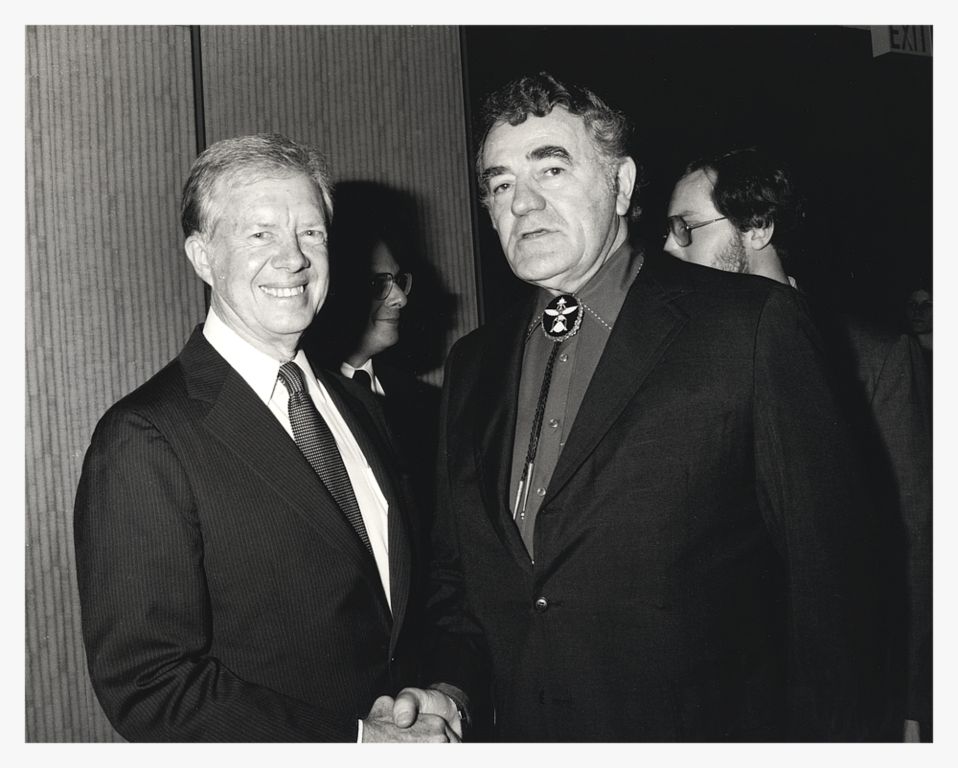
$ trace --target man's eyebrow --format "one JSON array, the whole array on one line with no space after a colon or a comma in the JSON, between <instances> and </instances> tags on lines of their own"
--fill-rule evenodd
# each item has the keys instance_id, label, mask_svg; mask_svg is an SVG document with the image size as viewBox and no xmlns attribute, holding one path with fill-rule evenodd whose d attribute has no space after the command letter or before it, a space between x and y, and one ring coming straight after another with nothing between
<instances>
[{"instance_id":1,"label":"man's eyebrow","mask_svg":"<svg viewBox=\"0 0 958 768\"><path fill-rule=\"evenodd\" d=\"M504 166L493 166L483 170L479 176L479 182L480 186L484 186L488 181L491 178L498 175L505 174L507 171Z\"/></svg>"},{"instance_id":2,"label":"man's eyebrow","mask_svg":"<svg viewBox=\"0 0 958 768\"><path fill-rule=\"evenodd\" d=\"M536 161L551 158L560 159L570 164L573 162L570 154L564 147L556 145L546 145L532 150L527 155L528 160Z\"/></svg>"},{"instance_id":3,"label":"man's eyebrow","mask_svg":"<svg viewBox=\"0 0 958 768\"><path fill-rule=\"evenodd\" d=\"M546 145L536 148L527 153L526 159L532 161L538 161L552 158L559 159L571 165L572 161L571 155L564 147L557 145ZM480 185L484 185L493 177L499 175L508 173L507 167L499 165L487 168L480 173L479 180Z\"/></svg>"}]
</instances>

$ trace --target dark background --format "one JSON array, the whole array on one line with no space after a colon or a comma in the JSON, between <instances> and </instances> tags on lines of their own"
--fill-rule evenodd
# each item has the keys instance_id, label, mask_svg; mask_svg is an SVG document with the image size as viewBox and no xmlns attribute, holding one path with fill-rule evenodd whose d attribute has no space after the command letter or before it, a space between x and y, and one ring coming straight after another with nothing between
<instances>
[{"instance_id":1,"label":"dark background","mask_svg":"<svg viewBox=\"0 0 958 768\"><path fill-rule=\"evenodd\" d=\"M559 79L584 85L627 114L634 127L633 154L646 179L639 193L644 215L636 233L650 247L660 248L669 194L687 161L711 152L758 144L779 152L790 164L794 178L808 198L807 241L802 260L791 269L803 286L825 300L896 320L909 288L930 285L932 266L932 58L892 53L873 58L870 31L852 27L674 27L482 26L462 28L467 117L473 122L484 94L521 74L546 70ZM485 212L480 210L477 231L483 321L515 299L525 288L512 277ZM470 149L474 156L479 137L470 129Z\"/></svg>"}]
</instances>

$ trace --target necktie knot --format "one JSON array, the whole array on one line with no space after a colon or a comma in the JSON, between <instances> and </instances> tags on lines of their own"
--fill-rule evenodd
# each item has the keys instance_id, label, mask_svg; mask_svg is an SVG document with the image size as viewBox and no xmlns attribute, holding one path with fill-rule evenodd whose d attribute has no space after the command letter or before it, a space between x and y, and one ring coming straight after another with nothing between
<instances>
[{"instance_id":1,"label":"necktie knot","mask_svg":"<svg viewBox=\"0 0 958 768\"><path fill-rule=\"evenodd\" d=\"M278 375L280 379L290 395L305 391L306 387L304 378L301 370L294 362L290 361L280 366Z\"/></svg>"},{"instance_id":2,"label":"necktie knot","mask_svg":"<svg viewBox=\"0 0 958 768\"><path fill-rule=\"evenodd\" d=\"M353 380L358 384L362 385L366 390L372 390L371 377L365 370L359 369L353 373Z\"/></svg>"}]
</instances>

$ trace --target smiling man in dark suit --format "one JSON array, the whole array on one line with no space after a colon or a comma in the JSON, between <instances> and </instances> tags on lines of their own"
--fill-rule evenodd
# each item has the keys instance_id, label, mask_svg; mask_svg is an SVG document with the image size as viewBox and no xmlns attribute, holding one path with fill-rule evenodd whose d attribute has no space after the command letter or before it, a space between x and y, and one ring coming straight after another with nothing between
<instances>
[{"instance_id":1,"label":"smiling man in dark suit","mask_svg":"<svg viewBox=\"0 0 958 768\"><path fill-rule=\"evenodd\" d=\"M114 727L127 739L154 741L299 741L458 740L461 724L432 715L400 730L392 723L393 694L419 679L420 538L403 479L395 470L390 439L371 395L336 375L316 374L298 343L328 293L327 229L332 213L331 189L321 154L281 136L269 134L218 141L196 159L185 187L182 214L186 253L195 271L212 289L207 323L197 328L180 355L148 382L113 406L98 424L86 457L76 502L75 537L84 640L94 689Z\"/></svg>"},{"instance_id":2,"label":"smiling man in dark suit","mask_svg":"<svg viewBox=\"0 0 958 768\"><path fill-rule=\"evenodd\" d=\"M462 701L478 724L491 680L495 738L513 741L685 741L820 740L860 738L857 659L862 649L859 609L862 571L858 541L862 526L857 466L826 380L814 331L796 293L769 281L727 274L630 248L627 230L637 167L626 151L626 121L591 92L541 74L514 81L487 99L478 168L481 193L513 273L539 289L531 299L459 341L448 356L444 382L431 608L438 630L429 675Z\"/></svg>"}]
</instances>

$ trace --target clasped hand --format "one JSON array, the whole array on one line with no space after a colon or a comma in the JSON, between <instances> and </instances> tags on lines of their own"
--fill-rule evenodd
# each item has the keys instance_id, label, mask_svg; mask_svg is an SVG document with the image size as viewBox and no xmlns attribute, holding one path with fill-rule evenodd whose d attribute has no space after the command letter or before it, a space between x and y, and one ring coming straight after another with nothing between
<instances>
[{"instance_id":1,"label":"clasped hand","mask_svg":"<svg viewBox=\"0 0 958 768\"><path fill-rule=\"evenodd\" d=\"M449 742L456 743L462 741L462 726L457 707L450 697L437 690L413 688L403 688L394 700L391 696L382 696L376 699L367 717L363 722L363 742Z\"/></svg>"}]
</instances>

